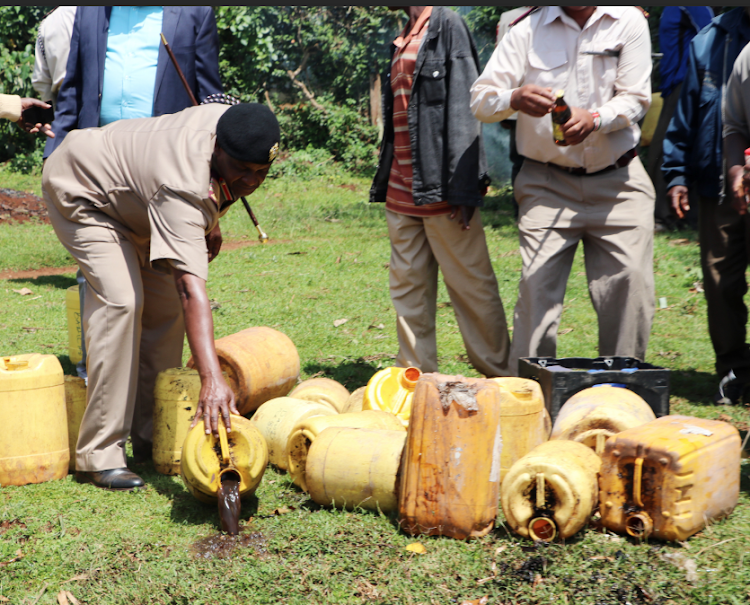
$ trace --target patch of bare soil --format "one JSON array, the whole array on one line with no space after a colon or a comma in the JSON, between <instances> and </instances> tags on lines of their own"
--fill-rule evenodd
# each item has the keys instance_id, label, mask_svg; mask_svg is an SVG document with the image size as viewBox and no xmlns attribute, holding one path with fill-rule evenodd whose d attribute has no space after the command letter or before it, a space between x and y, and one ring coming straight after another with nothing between
<instances>
[{"instance_id":1,"label":"patch of bare soil","mask_svg":"<svg viewBox=\"0 0 750 605\"><path fill-rule=\"evenodd\" d=\"M3 188L0 188L0 223L8 223L14 221L20 223L31 221L49 223L47 212L43 199L30 193Z\"/></svg>"}]
</instances>

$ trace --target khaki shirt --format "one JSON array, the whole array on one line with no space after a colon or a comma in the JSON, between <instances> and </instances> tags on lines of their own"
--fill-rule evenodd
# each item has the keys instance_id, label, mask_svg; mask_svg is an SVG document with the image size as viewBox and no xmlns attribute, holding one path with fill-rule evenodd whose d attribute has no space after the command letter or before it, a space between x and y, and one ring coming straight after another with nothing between
<instances>
[{"instance_id":1,"label":"khaki shirt","mask_svg":"<svg viewBox=\"0 0 750 605\"><path fill-rule=\"evenodd\" d=\"M210 163L216 140L216 124L229 105L209 104L158 117L118 121L101 128L92 128L72 131L47 161L43 173L42 183L47 203L53 203L65 218L80 225L95 225L107 227L134 245L142 265L149 261L155 268L167 270L171 267L193 274L205 280L208 276L208 257L205 237L218 223L220 211L210 194Z\"/></svg>"},{"instance_id":2,"label":"khaki shirt","mask_svg":"<svg viewBox=\"0 0 750 605\"><path fill-rule=\"evenodd\" d=\"M582 29L560 7L547 5L510 29L498 45L483 72L471 87L471 110L481 122L500 122L515 113L509 103L515 89L527 84L564 90L567 105L600 112L601 129L591 133L581 144L563 147L553 144L551 117L535 118L519 111L517 119L517 147L520 154L533 160L572 167L585 167L588 172L596 172L614 163L618 158L638 144L640 133L637 123L645 114L651 103L650 78L652 67L649 29L643 14L633 6L598 6ZM602 55L607 51L617 52L618 56Z\"/></svg>"},{"instance_id":3,"label":"khaki shirt","mask_svg":"<svg viewBox=\"0 0 750 605\"><path fill-rule=\"evenodd\" d=\"M723 137L733 134L739 134L750 140L750 43L743 48L735 61L731 76L728 81L723 110Z\"/></svg>"}]
</instances>

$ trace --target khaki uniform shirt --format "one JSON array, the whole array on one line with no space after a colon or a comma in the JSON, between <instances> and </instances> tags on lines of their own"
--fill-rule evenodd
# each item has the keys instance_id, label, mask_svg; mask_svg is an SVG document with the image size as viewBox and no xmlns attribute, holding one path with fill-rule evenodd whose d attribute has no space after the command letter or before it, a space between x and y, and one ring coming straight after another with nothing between
<instances>
[{"instance_id":1,"label":"khaki uniform shirt","mask_svg":"<svg viewBox=\"0 0 750 605\"><path fill-rule=\"evenodd\" d=\"M216 140L216 124L229 105L209 104L154 118L122 120L103 127L72 131L46 162L42 182L48 203L53 203L66 219L81 225L103 226L113 230L134 245L142 265L150 262L154 268L169 271L170 266L205 279L208 275L208 259L205 235L215 227L222 213L210 197L210 163Z\"/></svg>"},{"instance_id":2,"label":"khaki uniform shirt","mask_svg":"<svg viewBox=\"0 0 750 605\"><path fill-rule=\"evenodd\" d=\"M723 136L726 137L731 134L738 134L750 139L750 43L743 48L735 61L731 76L728 81L723 110Z\"/></svg>"},{"instance_id":3,"label":"khaki uniform shirt","mask_svg":"<svg viewBox=\"0 0 750 605\"><path fill-rule=\"evenodd\" d=\"M471 87L471 110L481 122L496 122L506 119L516 111L510 107L511 94L526 83L563 91L567 105L599 112L601 119L600 130L593 132L579 145L561 147L553 143L551 117L535 118L519 111L517 121L517 146L519 154L539 162L549 162L568 167L582 167L593 173L612 164L625 153L637 146L640 136L638 122L645 114L651 103L651 47L649 30L643 14L633 6L598 6L582 29L559 6L547 6L532 14L510 29L498 45L483 72ZM619 56L607 56L608 50Z\"/></svg>"}]
</instances>

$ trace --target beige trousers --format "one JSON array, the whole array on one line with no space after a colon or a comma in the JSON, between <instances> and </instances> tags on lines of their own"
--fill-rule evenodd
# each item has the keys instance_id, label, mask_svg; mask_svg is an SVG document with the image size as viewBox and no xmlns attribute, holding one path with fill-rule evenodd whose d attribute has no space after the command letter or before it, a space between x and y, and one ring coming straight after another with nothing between
<instances>
[{"instance_id":1,"label":"beige trousers","mask_svg":"<svg viewBox=\"0 0 750 605\"><path fill-rule=\"evenodd\" d=\"M640 160L636 157L628 166L592 176L575 176L548 165L526 160L516 180L515 193L519 206L519 236L522 261L522 272L514 315L514 331L510 366L516 370L519 357L540 356L556 356L556 343L566 286L578 242L583 242L590 298L598 317L599 338L598 342L599 354L629 356L644 360L655 308L653 264L654 188Z\"/></svg>"},{"instance_id":2,"label":"beige trousers","mask_svg":"<svg viewBox=\"0 0 750 605\"><path fill-rule=\"evenodd\" d=\"M125 442L131 433L135 450L150 451L153 427L154 382L161 370L181 366L184 329L181 305L172 276L141 266L134 245L115 230L104 226L86 226L66 220L48 198L47 205L50 219L59 239L75 259L86 279L87 287L83 317L87 354L88 389L87 406L81 425L76 452L76 468L83 471L97 471L126 467Z\"/></svg>"},{"instance_id":3,"label":"beige trousers","mask_svg":"<svg viewBox=\"0 0 750 605\"><path fill-rule=\"evenodd\" d=\"M390 293L396 311L399 348L396 365L401 367L414 366L425 372L436 372L438 368L435 322L436 316L438 265L441 269L470 362L478 371L487 376L508 376L509 338L505 314L488 251L479 211L474 212L469 231L462 231L458 221L449 219L448 214L432 217L413 217L385 210L391 244L390 277Z\"/></svg>"}]
</instances>

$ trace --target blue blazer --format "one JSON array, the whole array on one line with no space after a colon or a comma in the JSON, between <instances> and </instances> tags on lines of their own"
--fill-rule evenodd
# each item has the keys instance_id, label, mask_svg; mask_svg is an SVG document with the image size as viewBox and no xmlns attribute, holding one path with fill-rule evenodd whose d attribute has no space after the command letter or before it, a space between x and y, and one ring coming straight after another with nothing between
<instances>
[{"instance_id":1,"label":"blue blazer","mask_svg":"<svg viewBox=\"0 0 750 605\"><path fill-rule=\"evenodd\" d=\"M98 126L100 111L109 22L112 7L96 6L79 6L75 18L66 74L58 95L55 117L52 127L56 137L47 139L44 156L48 157L71 130ZM162 30L199 104L208 95L224 92L219 75L218 55L219 43L213 8L204 6L164 6ZM153 116L174 113L190 107L192 103L162 43L158 57L155 85Z\"/></svg>"}]
</instances>

